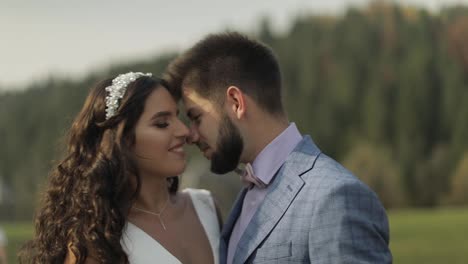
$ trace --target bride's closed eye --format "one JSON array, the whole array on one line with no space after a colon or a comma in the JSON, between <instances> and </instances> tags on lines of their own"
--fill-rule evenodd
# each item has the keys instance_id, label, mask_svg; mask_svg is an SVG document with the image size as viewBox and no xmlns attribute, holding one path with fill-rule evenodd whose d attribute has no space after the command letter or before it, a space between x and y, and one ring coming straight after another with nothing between
<instances>
[{"instance_id":1,"label":"bride's closed eye","mask_svg":"<svg viewBox=\"0 0 468 264\"><path fill-rule=\"evenodd\" d=\"M155 126L159 128L165 128L169 126L169 123L165 122L163 123L156 123Z\"/></svg>"},{"instance_id":2,"label":"bride's closed eye","mask_svg":"<svg viewBox=\"0 0 468 264\"><path fill-rule=\"evenodd\" d=\"M168 122L167 118L163 118L163 119L154 120L156 121L152 124L158 128L165 128L169 126L169 122Z\"/></svg>"}]
</instances>

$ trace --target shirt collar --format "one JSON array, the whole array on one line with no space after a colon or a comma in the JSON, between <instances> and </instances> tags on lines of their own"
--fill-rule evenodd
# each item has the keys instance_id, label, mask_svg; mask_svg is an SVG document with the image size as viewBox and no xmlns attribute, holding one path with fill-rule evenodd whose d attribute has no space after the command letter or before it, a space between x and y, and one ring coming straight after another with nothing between
<instances>
[{"instance_id":1,"label":"shirt collar","mask_svg":"<svg viewBox=\"0 0 468 264\"><path fill-rule=\"evenodd\" d=\"M253 169L255 176L259 178L263 182L268 185L271 181L276 173L278 171L289 155L294 149L298 143L302 140L302 136L297 128L296 123L290 123L290 125L279 135L266 146L259 154L255 159L252 164Z\"/></svg>"}]
</instances>

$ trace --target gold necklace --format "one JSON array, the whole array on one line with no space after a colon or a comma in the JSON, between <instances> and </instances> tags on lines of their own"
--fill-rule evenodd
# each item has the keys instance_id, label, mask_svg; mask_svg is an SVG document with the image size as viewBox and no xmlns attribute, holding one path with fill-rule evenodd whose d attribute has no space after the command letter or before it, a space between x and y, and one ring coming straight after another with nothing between
<instances>
[{"instance_id":1,"label":"gold necklace","mask_svg":"<svg viewBox=\"0 0 468 264\"><path fill-rule=\"evenodd\" d=\"M142 209L135 206L133 206L131 207L139 211L149 214L157 216L161 225L166 232L166 227L164 223L162 218L161 217L164 211L167 207L169 200L169 195L164 206L160 211L159 213L154 212Z\"/></svg>"}]
</instances>

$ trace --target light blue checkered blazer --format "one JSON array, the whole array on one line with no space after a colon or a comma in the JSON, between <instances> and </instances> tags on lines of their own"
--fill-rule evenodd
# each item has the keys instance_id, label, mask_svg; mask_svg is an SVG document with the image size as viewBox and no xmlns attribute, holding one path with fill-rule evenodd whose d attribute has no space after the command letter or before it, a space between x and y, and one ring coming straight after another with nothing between
<instances>
[{"instance_id":1,"label":"light blue checkered blazer","mask_svg":"<svg viewBox=\"0 0 468 264\"><path fill-rule=\"evenodd\" d=\"M334 160L322 153L309 136L305 136L280 169L268 189L268 193L264 201L259 207L241 238L234 255L233 264L252 263L315 263L319 264L358 263L392 263L392 256L389 249L389 233L388 220L384 209L374 192ZM246 190L244 188L239 195L222 231L220 247L220 264L226 264L228 242L234 225L241 211Z\"/></svg>"}]
</instances>

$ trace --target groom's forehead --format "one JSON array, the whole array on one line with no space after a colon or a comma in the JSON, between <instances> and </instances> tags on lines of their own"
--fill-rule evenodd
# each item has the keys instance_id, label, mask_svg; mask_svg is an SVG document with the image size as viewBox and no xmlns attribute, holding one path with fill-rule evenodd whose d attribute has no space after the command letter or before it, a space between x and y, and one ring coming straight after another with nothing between
<instances>
[{"instance_id":1,"label":"groom's forehead","mask_svg":"<svg viewBox=\"0 0 468 264\"><path fill-rule=\"evenodd\" d=\"M213 110L213 103L208 99L203 97L196 92L192 90L184 89L183 91L183 95L182 99L185 111L186 111L187 115L191 114L195 111L204 111L209 112Z\"/></svg>"},{"instance_id":2,"label":"groom's forehead","mask_svg":"<svg viewBox=\"0 0 468 264\"><path fill-rule=\"evenodd\" d=\"M200 95L200 94L193 90L189 89L184 89L182 95L183 102L184 104L187 108L191 107L207 105L207 104L211 104L210 100Z\"/></svg>"}]
</instances>

